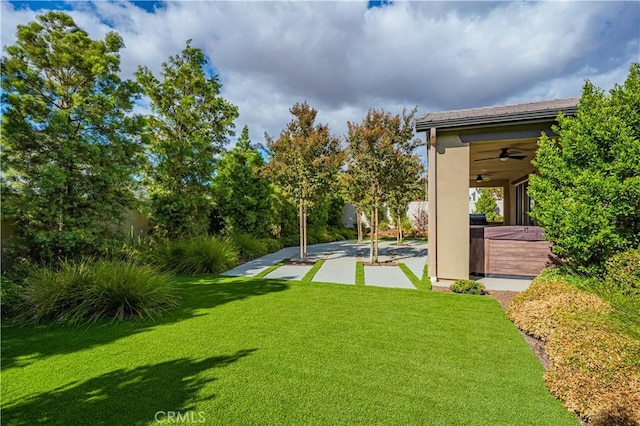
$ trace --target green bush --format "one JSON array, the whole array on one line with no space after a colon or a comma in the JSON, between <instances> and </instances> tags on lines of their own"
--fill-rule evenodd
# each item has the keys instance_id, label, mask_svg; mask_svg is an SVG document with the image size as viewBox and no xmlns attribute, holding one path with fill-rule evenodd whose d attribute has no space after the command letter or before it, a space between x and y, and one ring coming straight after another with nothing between
<instances>
[{"instance_id":1,"label":"green bush","mask_svg":"<svg viewBox=\"0 0 640 426\"><path fill-rule=\"evenodd\" d=\"M300 236L297 234L290 234L292 235L287 235L281 240L284 247L288 247L299 246L300 242Z\"/></svg>"},{"instance_id":2,"label":"green bush","mask_svg":"<svg viewBox=\"0 0 640 426\"><path fill-rule=\"evenodd\" d=\"M334 227L329 229L329 232L334 235L340 235L342 236L342 240L346 240L353 239L357 238L357 233L355 230L344 227Z\"/></svg>"},{"instance_id":3,"label":"green bush","mask_svg":"<svg viewBox=\"0 0 640 426\"><path fill-rule=\"evenodd\" d=\"M36 269L25 279L25 285L20 298L20 311L17 316L18 322L31 323L52 322L73 324L93 321L104 318L124 319L134 317L144 318L155 317L179 305L179 297L170 275L161 273L151 266L121 261L98 261L84 260L76 262L64 262L56 269L42 266Z\"/></svg>"},{"instance_id":4,"label":"green bush","mask_svg":"<svg viewBox=\"0 0 640 426\"><path fill-rule=\"evenodd\" d=\"M481 283L477 281L473 280L459 280L451 284L450 288L453 292L458 293L472 294L481 295L485 295L485 286Z\"/></svg>"},{"instance_id":5,"label":"green bush","mask_svg":"<svg viewBox=\"0 0 640 426\"><path fill-rule=\"evenodd\" d=\"M271 238L263 238L259 240L267 247L269 253L272 253L281 250L283 247L282 241L277 239Z\"/></svg>"},{"instance_id":6,"label":"green bush","mask_svg":"<svg viewBox=\"0 0 640 426\"><path fill-rule=\"evenodd\" d=\"M183 274L200 274L204 273L219 274L233 267L238 263L239 251L230 239L214 237L199 237L186 241L167 241L149 246L140 256L143 261L154 265L163 270Z\"/></svg>"},{"instance_id":7,"label":"green bush","mask_svg":"<svg viewBox=\"0 0 640 426\"><path fill-rule=\"evenodd\" d=\"M22 286L17 284L10 279L7 275L3 275L1 279L0 288L0 311L2 315L10 315L19 310L19 305L21 300L23 288Z\"/></svg>"},{"instance_id":8,"label":"green bush","mask_svg":"<svg viewBox=\"0 0 640 426\"><path fill-rule=\"evenodd\" d=\"M625 295L640 295L640 250L633 249L628 251L620 253L611 257L606 264L606 268L605 283L614 290L619 291Z\"/></svg>"},{"instance_id":9,"label":"green bush","mask_svg":"<svg viewBox=\"0 0 640 426\"><path fill-rule=\"evenodd\" d=\"M640 63L633 63L625 84L615 86L608 95L589 82L585 83L575 117L558 116L558 126L553 129L558 137L541 136L533 163L539 171L530 176L528 192L535 203L531 215L545 231L545 238L553 243L553 251L578 271L598 275L604 272L606 262L612 255L640 246L640 203L640 144L638 138L640 134Z\"/></svg>"},{"instance_id":10,"label":"green bush","mask_svg":"<svg viewBox=\"0 0 640 426\"><path fill-rule=\"evenodd\" d=\"M230 240L238 250L240 258L245 261L260 257L268 254L269 250L268 246L263 241L245 233L239 233L230 235Z\"/></svg>"}]
</instances>

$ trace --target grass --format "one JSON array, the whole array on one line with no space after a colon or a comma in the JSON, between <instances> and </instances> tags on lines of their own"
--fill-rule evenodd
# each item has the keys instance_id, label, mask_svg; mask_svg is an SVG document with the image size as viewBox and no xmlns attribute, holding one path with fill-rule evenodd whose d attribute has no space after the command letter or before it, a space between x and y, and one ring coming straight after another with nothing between
<instances>
[{"instance_id":1,"label":"grass","mask_svg":"<svg viewBox=\"0 0 640 426\"><path fill-rule=\"evenodd\" d=\"M96 325L88 328L40 327L4 327L2 331L2 425L31 425L47 421L51 424L156 424L154 417L160 411L186 412L211 424L411 424L447 425L540 424L569 425L578 423L546 389L542 380L543 368L494 299L461 295L393 289L226 277L180 277L183 300L182 307L158 321Z\"/></svg>"},{"instance_id":2,"label":"grass","mask_svg":"<svg viewBox=\"0 0 640 426\"><path fill-rule=\"evenodd\" d=\"M432 285L428 269L428 264L425 264L423 268L423 273L421 279L423 285L426 290L432 290Z\"/></svg>"},{"instance_id":3,"label":"grass","mask_svg":"<svg viewBox=\"0 0 640 426\"><path fill-rule=\"evenodd\" d=\"M405 275L415 287L419 290L429 290L429 288L426 288L423 283L422 280L417 277L406 264L402 263L398 263L399 268L400 268Z\"/></svg>"},{"instance_id":4,"label":"grass","mask_svg":"<svg viewBox=\"0 0 640 426\"><path fill-rule=\"evenodd\" d=\"M319 259L321 260L316 261L312 268L309 270L301 280L301 281L305 282L309 282L313 280L314 277L325 261L324 259Z\"/></svg>"},{"instance_id":5,"label":"grass","mask_svg":"<svg viewBox=\"0 0 640 426\"><path fill-rule=\"evenodd\" d=\"M257 279L263 278L267 275L281 266L287 263L290 259L286 258L275 264L268 267L264 270L257 274L256 274L254 278L259 278Z\"/></svg>"},{"instance_id":6,"label":"grass","mask_svg":"<svg viewBox=\"0 0 640 426\"><path fill-rule=\"evenodd\" d=\"M355 283L356 286L365 286L365 278L364 263L362 262L356 262Z\"/></svg>"}]
</instances>

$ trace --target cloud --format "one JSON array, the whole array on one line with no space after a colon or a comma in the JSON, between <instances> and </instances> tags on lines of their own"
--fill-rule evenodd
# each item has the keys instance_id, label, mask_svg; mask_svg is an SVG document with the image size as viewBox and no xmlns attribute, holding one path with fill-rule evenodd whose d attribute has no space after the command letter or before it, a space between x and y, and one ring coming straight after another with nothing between
<instances>
[{"instance_id":1,"label":"cloud","mask_svg":"<svg viewBox=\"0 0 640 426\"><path fill-rule=\"evenodd\" d=\"M223 83L223 96L240 108L239 128L248 123L253 141L262 141L264 131L275 137L291 118L288 110L294 102L306 100L319 111L319 121L328 123L336 134L345 134L347 121L361 121L368 109L374 107L397 113L404 107L418 106L420 115L429 111L485 106L560 97L578 96L585 77L606 89L624 80L631 62L640 60L640 6L635 2L397 2L382 7L368 8L366 2L183 2L167 2L150 12L127 2L70 3L74 20L94 37L103 37L108 30L115 30L122 35L127 47L121 53L123 75L130 77L138 65L144 64L157 73L168 56L180 52L188 39L205 51ZM15 25L33 20L34 11L18 9L2 1L2 44L14 42Z\"/></svg>"}]
</instances>

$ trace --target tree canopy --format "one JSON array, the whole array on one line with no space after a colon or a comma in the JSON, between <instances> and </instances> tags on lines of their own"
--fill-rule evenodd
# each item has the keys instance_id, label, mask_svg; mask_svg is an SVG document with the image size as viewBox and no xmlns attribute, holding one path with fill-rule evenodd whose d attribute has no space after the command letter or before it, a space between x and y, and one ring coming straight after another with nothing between
<instances>
[{"instance_id":1,"label":"tree canopy","mask_svg":"<svg viewBox=\"0 0 640 426\"><path fill-rule=\"evenodd\" d=\"M68 257L97 254L115 238L117 227L126 209L133 204L134 175L142 161L140 137L141 119L131 114L132 100L138 93L137 86L118 77L122 40L116 33L107 33L104 40L92 40L68 15L58 12L50 12L37 17L36 21L18 26L16 43L6 48L7 56L2 58L2 120L3 218L14 221L19 252L39 261L50 261Z\"/></svg>"},{"instance_id":2,"label":"tree canopy","mask_svg":"<svg viewBox=\"0 0 640 426\"><path fill-rule=\"evenodd\" d=\"M154 76L148 68L140 66L135 75L151 102L151 108L154 114L148 117L148 131L150 163L147 173L147 179L152 215L160 232L170 238L184 238L206 233L212 204L211 184L216 165L216 159L232 134L233 122L238 116L238 109L220 96L221 85L216 76L207 77L205 70L207 61L202 51L191 46L188 40L181 54L172 57L162 65L161 80Z\"/></svg>"},{"instance_id":3,"label":"tree canopy","mask_svg":"<svg viewBox=\"0 0 640 426\"><path fill-rule=\"evenodd\" d=\"M417 142L413 139L413 119L415 115L416 109L408 113L404 110L401 116L370 109L361 124L348 122L349 162L349 168L356 177L356 181L362 183L367 192L365 198L372 213L371 226L372 233L371 244L371 262L378 262L377 236L379 217L378 211L396 183L394 179L400 175L394 168L398 167L401 157L411 155L417 146Z\"/></svg>"},{"instance_id":4,"label":"tree canopy","mask_svg":"<svg viewBox=\"0 0 640 426\"><path fill-rule=\"evenodd\" d=\"M268 164L264 168L265 174L281 187L284 192L295 201L299 209L300 231L300 258L306 261L306 233L308 209L313 206L314 200L319 194L328 189L335 180L343 161L340 139L331 134L328 126L315 123L317 111L305 102L295 104L290 110L294 118L281 133L277 141L265 134L270 156Z\"/></svg>"},{"instance_id":5,"label":"tree canopy","mask_svg":"<svg viewBox=\"0 0 640 426\"><path fill-rule=\"evenodd\" d=\"M547 239L554 243L554 252L578 269L588 271L601 271L605 261L613 254L640 246L640 64L636 63L631 66L629 75L623 85L616 85L608 95L587 81L584 86L576 117L558 116L558 126L553 129L558 135L557 140L544 135L538 141L539 146L534 163L540 173L530 178L529 193L534 201L534 208L531 214L544 229Z\"/></svg>"},{"instance_id":6,"label":"tree canopy","mask_svg":"<svg viewBox=\"0 0 640 426\"><path fill-rule=\"evenodd\" d=\"M248 233L256 236L265 237L269 235L271 226L274 221L274 215L272 203L273 190L269 181L258 173L265 163L257 148L251 145L248 126L244 127L235 147L223 154L213 181L216 208L223 220L227 231L231 232Z\"/></svg>"}]
</instances>

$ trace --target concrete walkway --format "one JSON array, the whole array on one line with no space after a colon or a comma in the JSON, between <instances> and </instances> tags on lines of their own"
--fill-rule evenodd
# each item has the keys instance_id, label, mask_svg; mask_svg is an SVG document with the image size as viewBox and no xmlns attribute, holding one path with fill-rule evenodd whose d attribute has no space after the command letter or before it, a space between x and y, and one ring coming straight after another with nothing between
<instances>
[{"instance_id":1,"label":"concrete walkway","mask_svg":"<svg viewBox=\"0 0 640 426\"><path fill-rule=\"evenodd\" d=\"M308 246L308 260L313 262L322 259L326 260L313 278L313 282L322 282L355 285L356 262L359 258L365 262L369 261L370 249L369 244L358 244L354 241L343 241ZM403 262L420 279L427 259L427 246L426 242L408 241L402 246L396 246L394 241L380 241L379 246L379 262ZM386 266L365 266L365 284L371 286L416 289L400 268L396 265ZM252 277L284 259L299 261L299 247L289 247L243 264L225 273L225 275ZM522 291L530 285L530 280L486 278L477 279L484 284L488 290ZM310 265L283 265L269 273L265 278L288 280L300 280L313 267ZM452 282L442 281L436 285L447 286Z\"/></svg>"}]
</instances>

